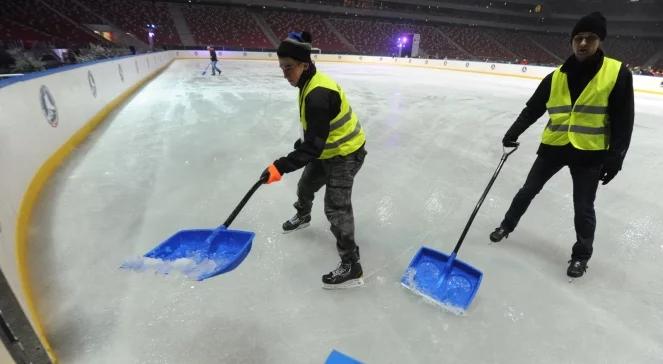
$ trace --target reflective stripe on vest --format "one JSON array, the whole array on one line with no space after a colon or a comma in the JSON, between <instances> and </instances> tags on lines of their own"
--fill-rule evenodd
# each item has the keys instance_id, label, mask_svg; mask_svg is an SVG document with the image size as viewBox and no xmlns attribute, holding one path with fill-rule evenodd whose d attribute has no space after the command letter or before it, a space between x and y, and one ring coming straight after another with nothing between
<instances>
[{"instance_id":1,"label":"reflective stripe on vest","mask_svg":"<svg viewBox=\"0 0 663 364\"><path fill-rule=\"evenodd\" d=\"M330 77L318 71L316 73L303 88L300 92L300 120L304 132L307 128L307 122L305 118L306 102L306 98L310 92L319 87L330 89L339 93L341 101L340 111L336 117L330 121L330 129L324 149L319 159L326 159L338 156L345 156L359 149L365 142L365 135L356 115L353 111L342 89Z\"/></svg>"},{"instance_id":2,"label":"reflective stripe on vest","mask_svg":"<svg viewBox=\"0 0 663 364\"><path fill-rule=\"evenodd\" d=\"M561 146L570 143L577 149L586 150L608 150L609 143L608 99L617 79L621 65L619 61L604 56L603 65L594 77L587 85L576 101L575 105L571 105L571 97L568 85L567 75L561 71L561 67L557 68L553 73L549 100L546 104L550 119L542 135L542 144Z\"/></svg>"}]
</instances>

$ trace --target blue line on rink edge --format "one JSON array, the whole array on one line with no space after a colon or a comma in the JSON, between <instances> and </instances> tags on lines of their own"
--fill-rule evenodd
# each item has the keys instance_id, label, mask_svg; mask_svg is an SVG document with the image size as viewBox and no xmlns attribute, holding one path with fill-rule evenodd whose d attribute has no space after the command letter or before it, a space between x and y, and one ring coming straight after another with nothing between
<instances>
[{"instance_id":1,"label":"blue line on rink edge","mask_svg":"<svg viewBox=\"0 0 663 364\"><path fill-rule=\"evenodd\" d=\"M9 79L0 80L0 88L2 88L18 82L27 81L33 79L47 76L56 73L63 72L82 67L86 67L92 65L100 63L115 61L123 59L148 55L153 55L170 51L159 51L161 52L147 53L136 55L129 55L106 59L91 61L83 63L74 64L62 66L42 71L33 72L19 76L8 78Z\"/></svg>"}]
</instances>

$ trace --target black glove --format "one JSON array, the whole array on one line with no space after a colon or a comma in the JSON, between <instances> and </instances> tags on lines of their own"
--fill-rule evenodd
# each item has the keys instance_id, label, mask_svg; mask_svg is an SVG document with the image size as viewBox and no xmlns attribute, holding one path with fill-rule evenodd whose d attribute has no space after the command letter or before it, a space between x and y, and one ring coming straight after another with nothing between
<instances>
[{"instance_id":1,"label":"black glove","mask_svg":"<svg viewBox=\"0 0 663 364\"><path fill-rule=\"evenodd\" d=\"M299 138L295 141L294 145L294 149L298 149L301 144L302 143L301 138Z\"/></svg>"},{"instance_id":2,"label":"black glove","mask_svg":"<svg viewBox=\"0 0 663 364\"><path fill-rule=\"evenodd\" d=\"M502 143L504 147L513 148L517 147L519 144L517 141L517 136L514 136L508 133L502 138Z\"/></svg>"},{"instance_id":3,"label":"black glove","mask_svg":"<svg viewBox=\"0 0 663 364\"><path fill-rule=\"evenodd\" d=\"M608 155L605 160L600 173L600 180L602 181L602 185L608 184L616 175L621 169L621 160L615 155Z\"/></svg>"}]
</instances>

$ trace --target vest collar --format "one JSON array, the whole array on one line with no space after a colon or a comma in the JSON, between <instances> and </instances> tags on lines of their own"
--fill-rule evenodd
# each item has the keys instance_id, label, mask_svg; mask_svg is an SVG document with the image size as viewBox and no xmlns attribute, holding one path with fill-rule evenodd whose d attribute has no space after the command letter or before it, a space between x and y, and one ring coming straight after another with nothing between
<instances>
[{"instance_id":1,"label":"vest collar","mask_svg":"<svg viewBox=\"0 0 663 364\"><path fill-rule=\"evenodd\" d=\"M575 55L571 55L565 62L561 67L561 71L569 75L574 74L579 74L588 73L595 74L601 67L603 62L604 54L602 50L598 49L596 53L585 61L581 62L576 59Z\"/></svg>"}]
</instances>

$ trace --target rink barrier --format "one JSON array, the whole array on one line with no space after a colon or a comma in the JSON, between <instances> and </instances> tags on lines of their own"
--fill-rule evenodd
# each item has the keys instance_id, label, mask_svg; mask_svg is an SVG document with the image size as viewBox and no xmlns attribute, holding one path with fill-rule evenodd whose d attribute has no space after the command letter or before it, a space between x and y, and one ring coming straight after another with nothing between
<instances>
[{"instance_id":1,"label":"rink barrier","mask_svg":"<svg viewBox=\"0 0 663 364\"><path fill-rule=\"evenodd\" d=\"M430 59L410 58L402 58L370 56L327 54L312 54L313 62L337 63L390 65L441 70L507 77L512 77L525 79L540 80L553 71L555 67L515 64L509 64L493 62L479 62L463 60ZM273 61L278 60L275 52L216 51L220 60ZM634 75L634 91L656 95L663 95L662 78L647 76ZM204 50L196 51L181 50L176 52L176 59L209 59L209 52Z\"/></svg>"},{"instance_id":2,"label":"rink barrier","mask_svg":"<svg viewBox=\"0 0 663 364\"><path fill-rule=\"evenodd\" d=\"M12 178L0 192L0 199L4 199L6 203L0 211L1 223L15 221L15 229L0 230L0 242L3 252L14 252L14 263L6 256L0 256L0 265L40 341L53 362L57 363L57 356L48 340L34 300L27 260L29 247L28 233L36 204L45 185L75 148L115 109L149 81L157 76L174 61L173 52L160 52L78 65L28 75L0 84L0 97L7 105L2 105L5 112L0 126L22 142L9 144L6 155L0 157L0 167L11 172ZM16 162L19 155L23 157L20 164Z\"/></svg>"},{"instance_id":3,"label":"rink barrier","mask_svg":"<svg viewBox=\"0 0 663 364\"><path fill-rule=\"evenodd\" d=\"M57 357L49 344L34 303L27 264L28 230L35 205L44 186L75 148L85 140L90 133L100 125L111 112L132 95L140 88L167 68L171 61L137 83L118 96L105 106L96 114L44 163L33 179L22 201L17 224L17 258L20 271L22 285L31 316L35 318L35 330L54 363L57 363Z\"/></svg>"},{"instance_id":4,"label":"rink barrier","mask_svg":"<svg viewBox=\"0 0 663 364\"><path fill-rule=\"evenodd\" d=\"M5 87L18 82L22 82L38 78L42 78L49 75L53 74L60 73L79 68L84 67L88 67L92 65L97 64L109 62L115 62L122 59L134 57L132 56L122 56L116 58L106 59L82 63L67 65L42 71L27 73L19 77L14 77L0 80L0 88Z\"/></svg>"},{"instance_id":5,"label":"rink barrier","mask_svg":"<svg viewBox=\"0 0 663 364\"><path fill-rule=\"evenodd\" d=\"M492 72L477 70L471 70L458 67L449 66L441 67L435 67L431 65L425 65L405 63L392 63L377 61L364 60L360 61L348 60L318 60L316 62L325 63L363 64L380 65L391 65L415 68L421 68L437 70L444 70L461 72L479 74L484 74L498 76L502 76L532 79L542 79L544 76L533 76L518 74L496 72ZM265 62L274 61L277 59L270 59L251 57L223 57L223 60L246 61L261 61ZM180 57L176 59L200 59L200 57Z\"/></svg>"}]
</instances>

